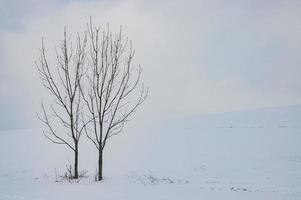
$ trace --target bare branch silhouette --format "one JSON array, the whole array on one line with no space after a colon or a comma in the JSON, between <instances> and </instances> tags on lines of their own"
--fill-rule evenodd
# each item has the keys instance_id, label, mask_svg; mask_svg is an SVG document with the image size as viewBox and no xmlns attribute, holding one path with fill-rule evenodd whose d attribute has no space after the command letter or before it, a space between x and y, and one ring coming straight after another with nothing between
<instances>
[{"instance_id":1,"label":"bare branch silhouette","mask_svg":"<svg viewBox=\"0 0 301 200\"><path fill-rule=\"evenodd\" d=\"M85 132L87 136L98 150L98 181L103 179L102 169L103 165L103 151L109 138L122 132L126 123L137 110L140 105L145 101L148 93L148 89L144 87L140 80L142 71L141 65L135 68L132 63L135 53L129 40L123 36L121 26L119 32L114 36L108 26L105 31L101 31L100 27L94 27L90 18L90 23L87 24L87 31L89 47L89 68L85 77L86 85L81 84L80 88L89 116L91 122L92 132L85 127ZM132 99L136 96L136 102ZM132 71L137 69L136 74Z\"/></svg>"},{"instance_id":2,"label":"bare branch silhouette","mask_svg":"<svg viewBox=\"0 0 301 200\"><path fill-rule=\"evenodd\" d=\"M82 94L80 91L80 83L82 80L85 73L84 68L86 61L86 57L87 35L85 34L82 39L79 34L77 34L76 41L76 48L73 50L71 38L67 37L66 26L64 29L64 37L59 46L59 52L56 48L56 57L57 63L56 68L49 65L43 39L42 40L42 46L40 50L40 56L36 64L43 86L47 89L54 98L54 103L49 103L49 109L46 109L44 103L41 104L42 110L42 114L37 116L46 127L46 129L43 133L47 139L56 144L63 144L70 148L74 153L74 171L73 178L78 178L78 163L79 141L85 126L90 122L89 120L84 123L81 117L83 110L83 101ZM67 129L66 133L55 130L55 123L49 118L51 117Z\"/></svg>"}]
</instances>

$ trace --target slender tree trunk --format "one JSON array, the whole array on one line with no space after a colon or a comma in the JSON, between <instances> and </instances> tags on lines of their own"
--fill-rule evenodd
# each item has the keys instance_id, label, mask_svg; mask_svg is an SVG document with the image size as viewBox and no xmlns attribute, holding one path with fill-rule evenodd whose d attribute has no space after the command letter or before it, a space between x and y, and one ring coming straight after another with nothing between
<instances>
[{"instance_id":1,"label":"slender tree trunk","mask_svg":"<svg viewBox=\"0 0 301 200\"><path fill-rule=\"evenodd\" d=\"M100 148L99 152L98 165L98 181L104 180L103 179L103 171L102 173L103 169L103 152Z\"/></svg>"},{"instance_id":2,"label":"slender tree trunk","mask_svg":"<svg viewBox=\"0 0 301 200\"><path fill-rule=\"evenodd\" d=\"M72 178L77 179L78 177L78 144L75 144L75 153L74 168L74 177Z\"/></svg>"}]
</instances>

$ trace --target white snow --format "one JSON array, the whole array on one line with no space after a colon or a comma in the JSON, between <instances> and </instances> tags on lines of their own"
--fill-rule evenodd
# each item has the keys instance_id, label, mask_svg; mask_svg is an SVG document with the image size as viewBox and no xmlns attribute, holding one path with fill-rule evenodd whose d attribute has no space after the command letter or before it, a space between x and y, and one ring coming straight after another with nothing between
<instances>
[{"instance_id":1,"label":"white snow","mask_svg":"<svg viewBox=\"0 0 301 200\"><path fill-rule=\"evenodd\" d=\"M62 175L65 171L65 165L72 161L72 154L66 147L53 144L46 140L39 129L27 130L16 130L0 131L0 199L31 200L76 199L132 200L139 199L190 199L227 199L231 200L240 199L262 200L271 199L301 199L301 106L286 106L288 107L271 108L193 117L182 119L177 119L155 123L151 122L147 125L135 125L133 119L122 135L113 138L105 152L105 180L101 182L94 182L94 177L96 166L96 155L92 145L87 141L82 141L80 156L80 169L88 171L87 177L82 179L78 182L71 182L65 181L55 182L55 168Z\"/></svg>"}]
</instances>

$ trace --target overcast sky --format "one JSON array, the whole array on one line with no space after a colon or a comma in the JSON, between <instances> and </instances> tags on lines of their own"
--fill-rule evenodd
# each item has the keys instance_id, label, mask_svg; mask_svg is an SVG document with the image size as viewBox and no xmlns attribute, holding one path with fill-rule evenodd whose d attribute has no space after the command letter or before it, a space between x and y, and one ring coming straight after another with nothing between
<instances>
[{"instance_id":1,"label":"overcast sky","mask_svg":"<svg viewBox=\"0 0 301 200\"><path fill-rule=\"evenodd\" d=\"M277 0L270 1L248 0L190 0L174 1L96 0L0 0L0 128L18 128L26 126L32 126L38 106L39 101L43 95L34 62L37 58L42 35L46 38L46 47L49 52L53 52L55 46L62 37L63 28L66 24L70 34L83 31L91 15L96 24L103 25L109 22L113 30L122 25L124 32L132 40L137 53L135 63L143 65L144 71L143 81L149 86L150 92L148 100L138 114L140 119L147 121L165 119L176 117L274 106L301 104L301 1Z\"/></svg>"}]
</instances>

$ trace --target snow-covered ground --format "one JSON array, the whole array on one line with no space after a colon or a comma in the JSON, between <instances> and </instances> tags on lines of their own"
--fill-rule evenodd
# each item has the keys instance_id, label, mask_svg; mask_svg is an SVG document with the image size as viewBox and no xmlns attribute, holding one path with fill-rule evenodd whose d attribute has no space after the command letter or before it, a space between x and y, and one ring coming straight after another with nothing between
<instances>
[{"instance_id":1,"label":"snow-covered ground","mask_svg":"<svg viewBox=\"0 0 301 200\"><path fill-rule=\"evenodd\" d=\"M301 106L286 106L288 107L271 108L201 116L150 123L142 126L130 125L123 134L111 139L112 144L105 152L105 180L101 183L93 181L96 168L96 155L92 146L87 140L82 142L80 156L80 170L87 170L87 177L77 182L60 181L55 183L55 168L60 175L66 171L65 165L72 161L72 154L63 146L54 145L45 139L39 130L16 130L0 131L0 199L33 200L74 199L105 199L119 200L152 199L209 199L250 199L254 200L279 199L301 199Z\"/></svg>"}]
</instances>

